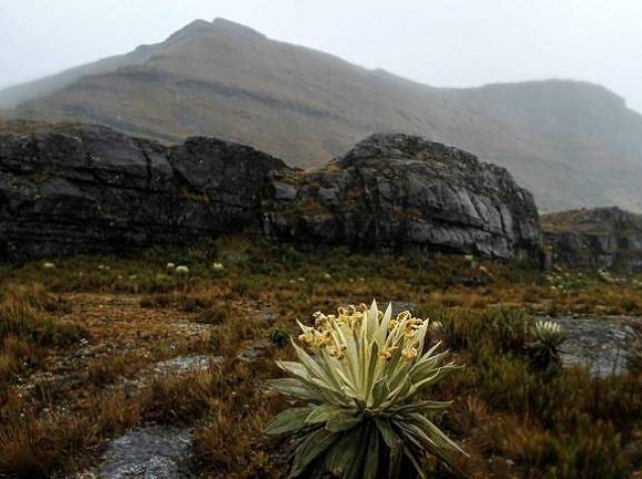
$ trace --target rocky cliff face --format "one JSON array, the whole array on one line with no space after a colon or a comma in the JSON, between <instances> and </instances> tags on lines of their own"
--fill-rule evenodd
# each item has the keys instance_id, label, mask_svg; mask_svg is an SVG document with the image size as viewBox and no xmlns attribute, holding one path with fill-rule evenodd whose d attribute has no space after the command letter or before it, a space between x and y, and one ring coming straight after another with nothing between
<instances>
[{"instance_id":1,"label":"rocky cliff face","mask_svg":"<svg viewBox=\"0 0 642 479\"><path fill-rule=\"evenodd\" d=\"M66 133L47 131L26 135L0 132L0 260L22 260L83 252L104 251L118 252L155 243L183 243L202 236L233 230L258 221L257 193L266 183L269 171L286 166L281 161L248 147L205 138L191 138L181 145L167 148L151 141L130 138L107 128L85 126Z\"/></svg>"},{"instance_id":2,"label":"rocky cliff face","mask_svg":"<svg viewBox=\"0 0 642 479\"><path fill-rule=\"evenodd\" d=\"M642 273L642 215L635 214L616 208L599 208L567 211L546 215L542 218L543 232L547 242L550 246L556 260L564 262L574 267L592 269L605 269L612 268L629 273Z\"/></svg>"},{"instance_id":3,"label":"rocky cliff face","mask_svg":"<svg viewBox=\"0 0 642 479\"><path fill-rule=\"evenodd\" d=\"M360 143L343 157L329 163L325 168L295 173L283 171L271 184L271 189L264 198L264 228L267 234L278 239L307 244L345 244L359 248L383 248L399 251L411 246L427 246L437 249L505 258L524 253L535 256L540 240L538 213L531 194L517 185L507 170L480 162L471 154L414 136L397 135L375 135Z\"/></svg>"},{"instance_id":4,"label":"rocky cliff face","mask_svg":"<svg viewBox=\"0 0 642 479\"><path fill-rule=\"evenodd\" d=\"M530 193L518 187L505 169L480 163L468 153L417 137L401 135L375 135L357 145L347 155L329 163L325 168L308 172L288 168L283 162L249 147L197 136L180 145L167 148L153 141L131 138L104 127L78 126L69 131L40 131L32 134L0 133L0 260L21 260L86 252L119 252L151 244L183 244L199 238L230 232L249 225L260 226L273 238L304 244L346 244L361 250L382 249L400 251L412 245L505 258L520 253L534 254L540 245L537 211Z\"/></svg>"}]
</instances>

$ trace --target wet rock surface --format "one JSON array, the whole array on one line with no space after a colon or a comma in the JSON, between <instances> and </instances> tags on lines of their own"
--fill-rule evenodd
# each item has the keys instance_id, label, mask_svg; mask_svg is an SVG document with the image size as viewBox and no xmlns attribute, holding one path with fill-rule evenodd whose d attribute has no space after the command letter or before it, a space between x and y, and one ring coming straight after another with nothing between
<instances>
[{"instance_id":1,"label":"wet rock surface","mask_svg":"<svg viewBox=\"0 0 642 479\"><path fill-rule=\"evenodd\" d=\"M567 339L562 345L562 359L565 364L583 366L588 368L592 375L599 377L606 377L613 374L620 374L626 369L627 357L632 347L635 335L632 323L642 323L642 318L624 317L558 317L554 318L543 317L535 319L551 320L562 325L567 334Z\"/></svg>"},{"instance_id":2,"label":"wet rock surface","mask_svg":"<svg viewBox=\"0 0 642 479\"><path fill-rule=\"evenodd\" d=\"M189 464L192 442L188 430L174 427L157 426L131 432L110 442L105 453L103 462L94 475L100 479L190 479L195 477L190 471Z\"/></svg>"},{"instance_id":3,"label":"wet rock surface","mask_svg":"<svg viewBox=\"0 0 642 479\"><path fill-rule=\"evenodd\" d=\"M472 154L418 137L398 134L372 136L357 145L343 157L334 160L326 167L318 170L301 172L283 172L273 180L263 202L264 206L263 225L267 234L275 238L307 245L342 244L361 249L384 249L399 251L412 246L427 246L438 250L461 252L504 258L522 254L538 256L540 235L538 214L532 195L526 190L519 187L507 170L480 162Z\"/></svg>"}]
</instances>

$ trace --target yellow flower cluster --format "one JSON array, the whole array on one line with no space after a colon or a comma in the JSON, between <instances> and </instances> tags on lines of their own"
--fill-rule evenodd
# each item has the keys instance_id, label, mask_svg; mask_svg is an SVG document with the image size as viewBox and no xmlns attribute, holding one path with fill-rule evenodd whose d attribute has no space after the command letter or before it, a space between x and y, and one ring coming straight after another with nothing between
<instances>
[{"instance_id":1,"label":"yellow flower cluster","mask_svg":"<svg viewBox=\"0 0 642 479\"><path fill-rule=\"evenodd\" d=\"M363 333L362 323L366 320L370 309L364 304L357 306L339 307L336 315L327 315L319 311L313 314L314 322L314 327L301 325L303 332L298 338L299 342L304 346L314 351L324 350L328 354L339 359L344 359L347 346L346 341L354 341L354 337L361 337ZM383 360L390 360L396 351L402 346L400 356L409 362L418 357L419 329L429 321L413 317L409 311L400 312L395 318L389 318L386 330L383 335L378 354ZM377 325L379 329L382 325L383 312L378 310Z\"/></svg>"}]
</instances>

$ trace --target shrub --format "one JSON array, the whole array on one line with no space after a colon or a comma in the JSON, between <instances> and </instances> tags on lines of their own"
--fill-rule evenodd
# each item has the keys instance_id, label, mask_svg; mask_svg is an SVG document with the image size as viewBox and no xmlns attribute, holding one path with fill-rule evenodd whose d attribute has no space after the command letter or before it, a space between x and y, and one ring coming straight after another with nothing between
<instances>
[{"instance_id":1,"label":"shrub","mask_svg":"<svg viewBox=\"0 0 642 479\"><path fill-rule=\"evenodd\" d=\"M424 478L420 465L422 453L429 452L448 463L451 451L464 452L425 416L429 413L448 407L451 403L422 399L419 394L440 381L456 368L454 362L444 362L447 352L437 353L439 343L423 351L430 321L414 318L408 311L391 318L391 306L381 315L374 301L371 307L339 309L339 316L315 313L315 328L298 323L303 332L298 338L303 347L293 342L299 362L277 362L279 367L294 377L271 380L270 385L278 392L305 402L306 406L291 408L279 414L267 425L266 434L282 434L294 436L294 459L289 477L322 477L328 472L343 478L399 477L402 467L412 467Z\"/></svg>"},{"instance_id":2,"label":"shrub","mask_svg":"<svg viewBox=\"0 0 642 479\"><path fill-rule=\"evenodd\" d=\"M271 344L276 347L280 349L285 347L289 342L289 334L287 330L281 327L277 327L272 330L269 337Z\"/></svg>"}]
</instances>

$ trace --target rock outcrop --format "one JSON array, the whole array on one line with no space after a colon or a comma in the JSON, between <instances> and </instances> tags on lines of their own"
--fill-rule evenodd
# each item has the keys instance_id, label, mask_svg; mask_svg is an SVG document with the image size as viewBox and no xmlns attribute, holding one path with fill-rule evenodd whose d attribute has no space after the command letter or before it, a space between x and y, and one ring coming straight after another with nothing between
<instances>
[{"instance_id":1,"label":"rock outcrop","mask_svg":"<svg viewBox=\"0 0 642 479\"><path fill-rule=\"evenodd\" d=\"M280 171L263 200L265 232L272 237L301 244L344 244L360 249L385 249L400 251L412 246L425 246L446 251L461 252L504 258L519 254L536 255L539 249L540 235L538 213L531 194L517 185L506 169L479 162L472 154L413 136L395 134L372 136L357 145L343 157L332 161L325 168L304 172Z\"/></svg>"},{"instance_id":2,"label":"rock outcrop","mask_svg":"<svg viewBox=\"0 0 642 479\"><path fill-rule=\"evenodd\" d=\"M457 149L405 135L375 135L357 145L346 155L315 171L303 171L289 168L281 161L252 148L205 137L192 137L179 146L165 147L156 142L128 137L104 127L78 126L62 131L37 131L31 134L0 133L0 260L24 260L87 252L121 252L153 244L184 244L194 240L261 224L270 237L303 245L342 244L363 250L380 249L399 251L412 246L506 258L516 254L535 254L539 247L538 214L530 192L518 187L506 169L479 163L474 156Z\"/></svg>"},{"instance_id":3,"label":"rock outcrop","mask_svg":"<svg viewBox=\"0 0 642 479\"><path fill-rule=\"evenodd\" d=\"M627 273L642 273L642 215L627 212L617 208L599 208L574 210L549 214L542 217L542 228L546 242L551 248L555 261L563 262L577 268L594 269L614 269Z\"/></svg>"},{"instance_id":4,"label":"rock outcrop","mask_svg":"<svg viewBox=\"0 0 642 479\"><path fill-rule=\"evenodd\" d=\"M189 138L184 144L167 148L155 142L131 138L104 127L82 126L65 133L44 131L28 135L0 132L0 260L22 260L86 252L119 252L156 243L181 244L203 236L231 231L259 221L257 194L266 184L270 170L286 167L281 161L249 147L201 137Z\"/></svg>"}]
</instances>

